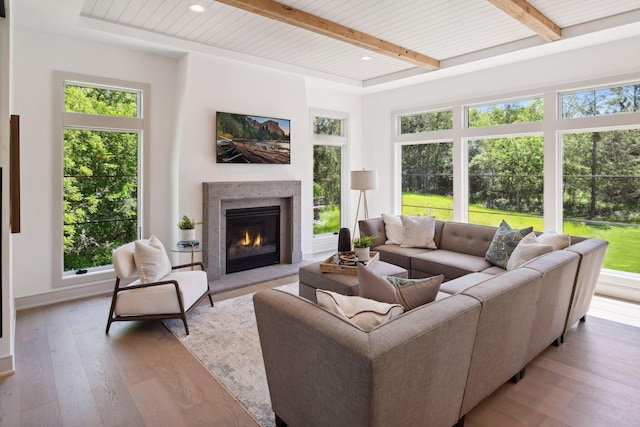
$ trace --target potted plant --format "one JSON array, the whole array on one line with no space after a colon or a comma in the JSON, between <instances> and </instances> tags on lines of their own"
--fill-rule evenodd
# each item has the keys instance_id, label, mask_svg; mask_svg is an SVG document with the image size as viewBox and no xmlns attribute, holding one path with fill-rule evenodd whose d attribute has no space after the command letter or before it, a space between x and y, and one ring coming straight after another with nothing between
<instances>
[{"instance_id":1,"label":"potted plant","mask_svg":"<svg viewBox=\"0 0 640 427\"><path fill-rule=\"evenodd\" d=\"M180 231L180 242L191 242L195 240L195 226L203 222L197 222L193 219L187 216L188 215L183 215L182 220L178 224Z\"/></svg>"},{"instance_id":2,"label":"potted plant","mask_svg":"<svg viewBox=\"0 0 640 427\"><path fill-rule=\"evenodd\" d=\"M370 236L366 235L362 232L360 232L360 236L353 241L355 255L361 260L369 260L370 248L375 240L376 236Z\"/></svg>"}]
</instances>

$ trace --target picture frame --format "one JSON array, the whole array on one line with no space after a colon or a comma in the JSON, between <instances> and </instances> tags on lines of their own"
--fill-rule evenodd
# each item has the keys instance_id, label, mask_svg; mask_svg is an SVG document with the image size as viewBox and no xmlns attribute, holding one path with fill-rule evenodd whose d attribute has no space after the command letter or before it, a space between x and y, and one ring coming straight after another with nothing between
<instances>
[{"instance_id":1,"label":"picture frame","mask_svg":"<svg viewBox=\"0 0 640 427\"><path fill-rule=\"evenodd\" d=\"M216 163L248 164L290 164L290 120L270 117L224 112L216 112Z\"/></svg>"}]
</instances>

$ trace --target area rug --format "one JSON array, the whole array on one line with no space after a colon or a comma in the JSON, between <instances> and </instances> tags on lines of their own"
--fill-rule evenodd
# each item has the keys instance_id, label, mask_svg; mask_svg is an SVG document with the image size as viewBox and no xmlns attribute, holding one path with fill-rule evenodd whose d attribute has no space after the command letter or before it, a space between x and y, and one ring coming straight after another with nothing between
<instances>
[{"instance_id":1,"label":"area rug","mask_svg":"<svg viewBox=\"0 0 640 427\"><path fill-rule=\"evenodd\" d=\"M242 296L217 302L214 308L205 303L192 311L188 318L190 334L185 336L183 321L176 319L169 319L162 321L181 342L225 388L242 404L261 426L268 427L276 426L271 406L252 300L253 293ZM298 282L281 286L277 288L294 294L298 293Z\"/></svg>"}]
</instances>

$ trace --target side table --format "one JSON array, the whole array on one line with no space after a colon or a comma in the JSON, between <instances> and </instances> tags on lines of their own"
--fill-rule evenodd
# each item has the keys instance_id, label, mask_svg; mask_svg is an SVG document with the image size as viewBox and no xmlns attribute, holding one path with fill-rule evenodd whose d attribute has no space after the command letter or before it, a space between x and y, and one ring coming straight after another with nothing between
<instances>
[{"instance_id":1,"label":"side table","mask_svg":"<svg viewBox=\"0 0 640 427\"><path fill-rule=\"evenodd\" d=\"M194 254L198 252L203 252L203 249L201 245L187 246L176 245L170 249L171 252L180 253L190 253L191 255L191 262L193 265L194 261Z\"/></svg>"}]
</instances>

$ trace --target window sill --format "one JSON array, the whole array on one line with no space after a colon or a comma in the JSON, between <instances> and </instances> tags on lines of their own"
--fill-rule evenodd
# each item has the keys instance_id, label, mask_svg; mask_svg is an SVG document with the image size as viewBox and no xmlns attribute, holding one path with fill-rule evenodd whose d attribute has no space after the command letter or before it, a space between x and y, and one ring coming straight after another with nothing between
<instances>
[{"instance_id":1,"label":"window sill","mask_svg":"<svg viewBox=\"0 0 640 427\"><path fill-rule=\"evenodd\" d=\"M109 266L109 268L92 271L82 274L76 274L70 273L63 275L57 283L53 285L57 288L62 287L84 285L88 285L109 280L115 280L116 275L113 268Z\"/></svg>"}]
</instances>

